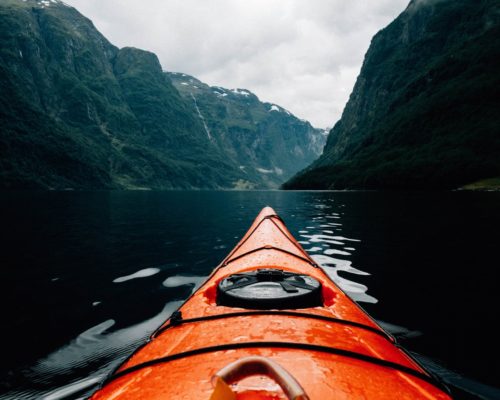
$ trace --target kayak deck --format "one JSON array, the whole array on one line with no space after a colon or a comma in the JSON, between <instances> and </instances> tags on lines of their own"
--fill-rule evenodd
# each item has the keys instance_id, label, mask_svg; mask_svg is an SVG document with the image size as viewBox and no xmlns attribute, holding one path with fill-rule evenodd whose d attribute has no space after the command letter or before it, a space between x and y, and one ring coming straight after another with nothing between
<instances>
[{"instance_id":1,"label":"kayak deck","mask_svg":"<svg viewBox=\"0 0 500 400\"><path fill-rule=\"evenodd\" d=\"M105 386L93 395L92 399L128 399L136 398L159 399L205 399L209 400L244 399L286 399L283 389L266 374L250 374L233 383L230 388L235 396L214 394L214 375L223 368L246 357L264 357L287 371L302 388L310 399L355 399L359 398L378 399L450 399L437 382L405 352L396 345L394 339L340 289L308 255L290 233L284 224L271 208L265 207L240 242L193 295L153 335L150 341L136 351L110 378ZM257 274L269 275L270 270L272 274L293 273L306 275L321 283L321 304L316 307L268 309L234 307L220 304L220 282L235 275L243 276L251 286ZM299 277L291 280L292 285L280 283L286 296L298 293L298 288L310 287ZM241 290L245 285L235 284L235 289ZM266 279L283 281L280 276ZM268 287L280 287L274 282ZM256 283L263 288L267 283Z\"/></svg>"}]
</instances>

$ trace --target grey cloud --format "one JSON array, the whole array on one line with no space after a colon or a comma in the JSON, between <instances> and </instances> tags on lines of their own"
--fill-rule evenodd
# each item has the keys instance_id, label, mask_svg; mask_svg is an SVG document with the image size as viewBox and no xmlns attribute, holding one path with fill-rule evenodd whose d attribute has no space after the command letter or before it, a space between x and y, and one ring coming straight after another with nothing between
<instances>
[{"instance_id":1,"label":"grey cloud","mask_svg":"<svg viewBox=\"0 0 500 400\"><path fill-rule=\"evenodd\" d=\"M353 86L372 36L405 9L409 0L208 0L133 0L65 0L93 20L98 29L112 42L118 46L133 46L156 52L165 70L189 73L212 85L246 88L257 94L260 99L278 104L319 127L332 126L340 116Z\"/></svg>"}]
</instances>

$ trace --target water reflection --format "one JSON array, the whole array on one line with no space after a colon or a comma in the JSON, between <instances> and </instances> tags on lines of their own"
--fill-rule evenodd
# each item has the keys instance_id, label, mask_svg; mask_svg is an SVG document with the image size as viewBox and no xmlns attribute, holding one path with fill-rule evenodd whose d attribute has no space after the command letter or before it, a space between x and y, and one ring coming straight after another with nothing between
<instances>
[{"instance_id":1,"label":"water reflection","mask_svg":"<svg viewBox=\"0 0 500 400\"><path fill-rule=\"evenodd\" d=\"M115 283L119 283L135 279L149 277L154 275L160 272L160 268L145 268L147 269L142 269L132 274L126 276L122 276L117 278L112 281Z\"/></svg>"},{"instance_id":2,"label":"water reflection","mask_svg":"<svg viewBox=\"0 0 500 400\"><path fill-rule=\"evenodd\" d=\"M195 289L245 233L253 219L264 206L271 205L284 220L292 233L341 288L365 307L374 318L392 322L385 326L415 350L444 361L494 385L498 383L498 350L484 339L484 331L477 326L494 326L497 315L486 305L497 304L498 227L500 223L500 195L455 193L434 195L332 192L131 192L15 193L0 195L2 274L1 286L4 326L2 343L15 351L5 351L0 373L0 399L79 398L104 374L147 337ZM470 265L478 266L472 274Z\"/></svg>"},{"instance_id":3,"label":"water reflection","mask_svg":"<svg viewBox=\"0 0 500 400\"><path fill-rule=\"evenodd\" d=\"M164 287L171 288L175 288L183 286L191 286L191 293L194 293L196 290L202 283L206 278L201 276L173 276L168 278L162 283Z\"/></svg>"},{"instance_id":4,"label":"water reflection","mask_svg":"<svg viewBox=\"0 0 500 400\"><path fill-rule=\"evenodd\" d=\"M338 273L357 275L370 275L369 273L352 266L352 262L349 258L356 249L350 245L354 242L361 242L360 239L346 237L339 234L342 230L342 212L334 212L334 205L332 201L327 201L327 204L313 204L314 213L310 216L309 221L313 223L305 229L299 230L299 241L315 261L321 266L334 282L338 285L355 301L374 304L379 301L375 298L367 293L368 287L356 281L355 276L350 279ZM337 207L344 208L342 204ZM337 222L330 222L333 220Z\"/></svg>"},{"instance_id":5,"label":"water reflection","mask_svg":"<svg viewBox=\"0 0 500 400\"><path fill-rule=\"evenodd\" d=\"M113 367L118 365L176 309L181 305L181 300L166 305L162 311L152 318L130 327L114 331L110 330L115 324L115 320L107 320L83 332L68 344L64 346L40 360L28 370L23 371L25 378L29 383L25 391L21 391L10 393L11 398L40 398L36 393L40 388L57 387L57 389L44 393L43 399L50 400L75 399L77 395L85 398L94 391L96 387ZM83 379L75 379L78 370L87 371L92 366L98 366L90 375L85 374Z\"/></svg>"}]
</instances>

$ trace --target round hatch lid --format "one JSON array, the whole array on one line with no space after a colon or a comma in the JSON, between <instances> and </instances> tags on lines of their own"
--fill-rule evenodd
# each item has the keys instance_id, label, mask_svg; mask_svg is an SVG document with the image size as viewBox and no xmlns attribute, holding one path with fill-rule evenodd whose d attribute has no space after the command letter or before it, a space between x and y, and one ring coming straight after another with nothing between
<instances>
[{"instance_id":1,"label":"round hatch lid","mask_svg":"<svg viewBox=\"0 0 500 400\"><path fill-rule=\"evenodd\" d=\"M220 281L217 290L217 304L225 306L253 309L292 309L322 306L321 286L320 282L308 275L298 274L275 269L259 269L259 270L231 275Z\"/></svg>"}]
</instances>

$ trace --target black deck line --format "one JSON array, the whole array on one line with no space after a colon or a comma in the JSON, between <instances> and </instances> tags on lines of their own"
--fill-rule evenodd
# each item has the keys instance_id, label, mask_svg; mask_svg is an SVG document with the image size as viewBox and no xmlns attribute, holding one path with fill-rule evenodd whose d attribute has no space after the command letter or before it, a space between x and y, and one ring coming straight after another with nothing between
<instances>
[{"instance_id":1,"label":"black deck line","mask_svg":"<svg viewBox=\"0 0 500 400\"><path fill-rule=\"evenodd\" d=\"M136 365L121 371L108 378L105 384L142 369L169 362L198 355L229 350L259 348L274 348L303 350L327 353L355 359L379 366L389 368L413 376L426 382L448 393L448 388L431 376L397 363L338 348L319 345L308 344L292 342L265 342L252 342L234 343L205 347L175 354L147 361Z\"/></svg>"},{"instance_id":2,"label":"black deck line","mask_svg":"<svg viewBox=\"0 0 500 400\"><path fill-rule=\"evenodd\" d=\"M285 224L283 220L277 214L273 214L262 218L252 231L248 233L247 237L234 248L224 260L222 263L223 268L234 261L254 252L258 250L271 249L269 246L265 246L258 249L255 249L234 258L231 258L233 254L239 250L247 241L265 220L270 220L277 228L301 253L305 253L307 255L304 250L299 247L283 230L273 219L277 219L284 224ZM294 256L303 260L317 268L317 265L312 259L305 257L300 256L296 254L280 248L272 247L272 249L281 251Z\"/></svg>"},{"instance_id":3,"label":"black deck line","mask_svg":"<svg viewBox=\"0 0 500 400\"><path fill-rule=\"evenodd\" d=\"M313 261L307 258L294 253L284 249L277 247L267 245L261 247L250 250L242 254L232 258L229 260L224 262L223 265L224 267L233 262L244 257L259 251L268 250L272 250L279 251L297 258L305 262L306 262L314 267L317 267L317 264Z\"/></svg>"},{"instance_id":4,"label":"black deck line","mask_svg":"<svg viewBox=\"0 0 500 400\"><path fill-rule=\"evenodd\" d=\"M200 317L185 319L181 317L171 321L169 324L161 328L154 333L153 337L156 337L165 331L173 327L189 323L192 323L230 318L264 315L275 315L314 319L328 322L350 326L366 330L379 335L383 337L392 343L396 342L394 338L382 330L356 322L321 315L298 312L277 310L259 310L257 311L247 311L226 313Z\"/></svg>"}]
</instances>

